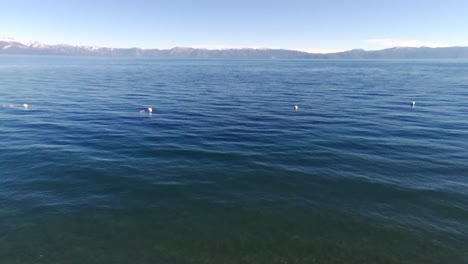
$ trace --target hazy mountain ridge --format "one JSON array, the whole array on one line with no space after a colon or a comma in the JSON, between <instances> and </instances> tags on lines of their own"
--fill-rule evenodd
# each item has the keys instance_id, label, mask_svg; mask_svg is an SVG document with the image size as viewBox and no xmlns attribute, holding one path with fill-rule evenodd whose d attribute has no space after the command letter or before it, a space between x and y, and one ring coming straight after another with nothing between
<instances>
[{"instance_id":1,"label":"hazy mountain ridge","mask_svg":"<svg viewBox=\"0 0 468 264\"><path fill-rule=\"evenodd\" d=\"M367 51L360 49L351 50L342 52L321 54L317 53L309 53L300 51L281 49L255 49L251 48L235 49L218 49L220 50L183 47L177 47L170 49L151 49L129 48L114 48L89 46L57 45L48 45L37 42L31 43L22 43L18 41L10 40L0 40L0 54L33 55L52 55L75 56L129 57L154 58L179 59L468 59L468 47L450 47L436 48L422 47L418 48L410 47L399 47L373 51Z\"/></svg>"}]
</instances>

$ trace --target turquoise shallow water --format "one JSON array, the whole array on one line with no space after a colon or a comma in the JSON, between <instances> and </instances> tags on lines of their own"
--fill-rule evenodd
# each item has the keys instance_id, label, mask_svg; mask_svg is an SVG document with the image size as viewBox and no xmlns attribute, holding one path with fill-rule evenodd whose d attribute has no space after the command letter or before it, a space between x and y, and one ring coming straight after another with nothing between
<instances>
[{"instance_id":1,"label":"turquoise shallow water","mask_svg":"<svg viewBox=\"0 0 468 264\"><path fill-rule=\"evenodd\" d=\"M468 61L205 61L3 56L0 60L0 261L4 263L467 263L468 256ZM152 115L138 112L150 106L155 110Z\"/></svg>"}]
</instances>

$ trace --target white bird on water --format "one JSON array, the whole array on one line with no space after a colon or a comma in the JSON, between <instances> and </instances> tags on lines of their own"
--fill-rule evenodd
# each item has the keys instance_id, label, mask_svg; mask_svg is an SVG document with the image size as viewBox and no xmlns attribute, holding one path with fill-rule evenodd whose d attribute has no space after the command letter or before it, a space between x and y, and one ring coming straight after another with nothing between
<instances>
[{"instance_id":1,"label":"white bird on water","mask_svg":"<svg viewBox=\"0 0 468 264\"><path fill-rule=\"evenodd\" d=\"M415 107L416 103L414 100L411 104L411 107Z\"/></svg>"},{"instance_id":2,"label":"white bird on water","mask_svg":"<svg viewBox=\"0 0 468 264\"><path fill-rule=\"evenodd\" d=\"M297 111L299 107L297 106L299 105L295 105L294 108L295 111Z\"/></svg>"},{"instance_id":3,"label":"white bird on water","mask_svg":"<svg viewBox=\"0 0 468 264\"><path fill-rule=\"evenodd\" d=\"M149 108L147 108L148 113L150 113L151 114L153 110L150 106Z\"/></svg>"},{"instance_id":4,"label":"white bird on water","mask_svg":"<svg viewBox=\"0 0 468 264\"><path fill-rule=\"evenodd\" d=\"M30 108L29 107L29 105L27 104L23 104L23 107L26 109Z\"/></svg>"}]
</instances>

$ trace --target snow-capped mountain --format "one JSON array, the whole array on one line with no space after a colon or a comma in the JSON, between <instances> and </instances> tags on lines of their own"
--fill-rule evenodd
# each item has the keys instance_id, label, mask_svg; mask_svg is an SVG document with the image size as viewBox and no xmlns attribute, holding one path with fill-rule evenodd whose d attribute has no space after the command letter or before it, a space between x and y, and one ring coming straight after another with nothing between
<instances>
[{"instance_id":1,"label":"snow-capped mountain","mask_svg":"<svg viewBox=\"0 0 468 264\"><path fill-rule=\"evenodd\" d=\"M24 42L9 38L0 38L0 54L43 55L80 56L130 57L164 58L187 59L468 59L468 47L454 47L434 48L422 47L418 48L408 47L402 47L373 51L367 51L359 49L341 52L322 54L280 49L257 49L253 48L231 49L210 49L183 47L177 47L170 49L151 49L129 48L113 48L89 46L76 46L63 44L57 45L49 45L38 42Z\"/></svg>"}]
</instances>

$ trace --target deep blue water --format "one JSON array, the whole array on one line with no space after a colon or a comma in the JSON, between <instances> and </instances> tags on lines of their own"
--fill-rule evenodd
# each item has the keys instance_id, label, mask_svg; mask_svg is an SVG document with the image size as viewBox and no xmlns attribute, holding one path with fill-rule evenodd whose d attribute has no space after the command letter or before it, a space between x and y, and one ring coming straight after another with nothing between
<instances>
[{"instance_id":1,"label":"deep blue water","mask_svg":"<svg viewBox=\"0 0 468 264\"><path fill-rule=\"evenodd\" d=\"M0 235L0 263L468 263L468 61L282 61L164 60L7 56L0 58ZM153 115L139 111L148 107L153 107Z\"/></svg>"}]
</instances>

